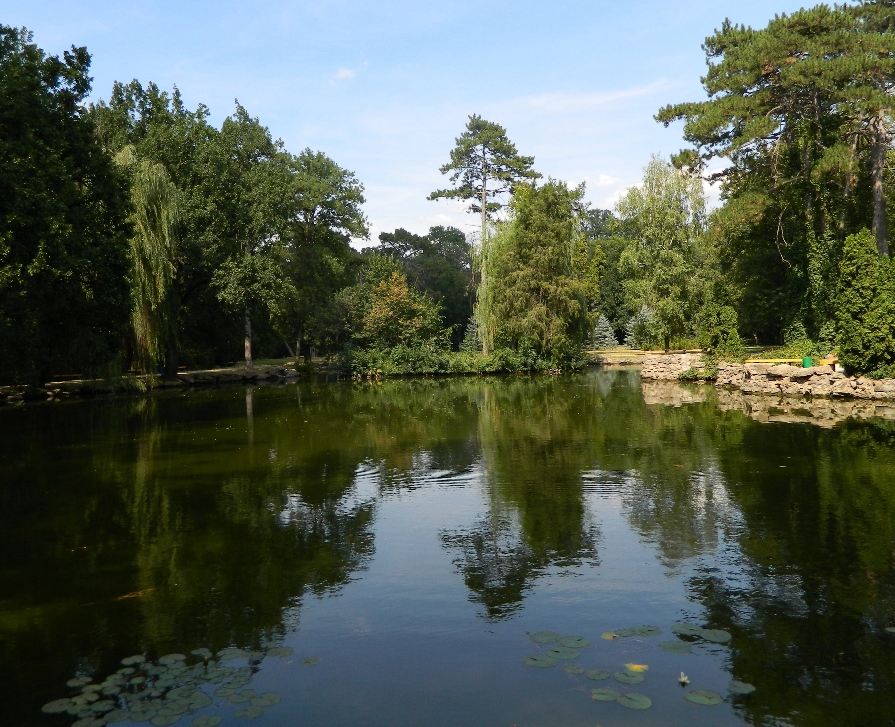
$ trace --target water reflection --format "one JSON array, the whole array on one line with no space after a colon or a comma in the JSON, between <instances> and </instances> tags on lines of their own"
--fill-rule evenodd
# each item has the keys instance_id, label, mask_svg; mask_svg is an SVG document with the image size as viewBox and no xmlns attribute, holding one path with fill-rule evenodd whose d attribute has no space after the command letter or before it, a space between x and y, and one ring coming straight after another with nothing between
<instances>
[{"instance_id":1,"label":"water reflection","mask_svg":"<svg viewBox=\"0 0 895 727\"><path fill-rule=\"evenodd\" d=\"M447 487L477 490L481 506L461 523L428 532L485 621L494 626L522 617L528 596L550 587L544 576L594 572L617 546L599 525L616 507L626 526L662 567L661 577L680 580L686 597L668 622L684 613L735 635L724 664L732 676L757 685L758 694L736 706L738 721L765 725L781 719L807 727L848 724L857 708L868 724L895 724L895 639L883 630L895 622L895 425L884 421L840 421L814 414L824 426L768 422L780 411L759 402L733 404L710 388L641 384L635 372L613 371L569 377L392 381L379 384L313 384L279 389L255 388L0 411L0 689L14 696L13 723L31 723L40 704L76 673L110 673L125 654L186 652L199 646L257 648L280 641L299 626L307 599L340 593L377 563L376 532L383 509L413 493Z\"/></svg>"}]
</instances>

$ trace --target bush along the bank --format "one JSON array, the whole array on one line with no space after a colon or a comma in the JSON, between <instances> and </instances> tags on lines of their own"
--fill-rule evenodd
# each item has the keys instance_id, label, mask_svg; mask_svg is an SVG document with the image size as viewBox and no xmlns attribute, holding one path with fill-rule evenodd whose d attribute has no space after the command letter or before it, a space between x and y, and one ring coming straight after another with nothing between
<instances>
[{"instance_id":1,"label":"bush along the bank","mask_svg":"<svg viewBox=\"0 0 895 727\"><path fill-rule=\"evenodd\" d=\"M850 373L865 373L876 377L895 376L895 278L890 257L878 255L874 236L866 229L845 239L840 268L840 289L837 300L838 358Z\"/></svg>"}]
</instances>

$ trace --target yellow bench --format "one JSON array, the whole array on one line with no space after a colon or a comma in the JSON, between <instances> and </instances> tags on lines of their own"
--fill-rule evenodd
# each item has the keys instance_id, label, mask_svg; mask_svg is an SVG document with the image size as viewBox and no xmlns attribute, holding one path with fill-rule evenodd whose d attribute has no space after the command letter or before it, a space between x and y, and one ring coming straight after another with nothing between
<instances>
[{"instance_id":1,"label":"yellow bench","mask_svg":"<svg viewBox=\"0 0 895 727\"><path fill-rule=\"evenodd\" d=\"M804 360L800 358L774 359L762 359L753 358L749 359L745 359L745 363L793 363L802 364Z\"/></svg>"}]
</instances>

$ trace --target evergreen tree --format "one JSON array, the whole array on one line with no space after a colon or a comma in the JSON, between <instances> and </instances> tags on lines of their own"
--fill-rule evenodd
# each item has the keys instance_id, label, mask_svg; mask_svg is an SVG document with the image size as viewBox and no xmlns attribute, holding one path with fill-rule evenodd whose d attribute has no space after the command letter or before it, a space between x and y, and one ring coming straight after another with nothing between
<instances>
[{"instance_id":1,"label":"evergreen tree","mask_svg":"<svg viewBox=\"0 0 895 727\"><path fill-rule=\"evenodd\" d=\"M608 319L605 315L601 314L597 317L596 323L593 329L591 339L591 344L595 349L602 350L616 348L619 344L614 331Z\"/></svg>"}]
</instances>

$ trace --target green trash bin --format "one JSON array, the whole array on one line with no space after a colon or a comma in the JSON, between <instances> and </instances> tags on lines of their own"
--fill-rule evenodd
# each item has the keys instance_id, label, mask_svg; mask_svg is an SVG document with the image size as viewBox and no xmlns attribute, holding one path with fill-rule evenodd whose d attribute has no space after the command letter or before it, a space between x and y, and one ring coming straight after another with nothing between
<instances>
[{"instance_id":1,"label":"green trash bin","mask_svg":"<svg viewBox=\"0 0 895 727\"><path fill-rule=\"evenodd\" d=\"M811 357L803 357L802 363L803 367L804 368L808 368L812 367L813 363Z\"/></svg>"}]
</instances>

